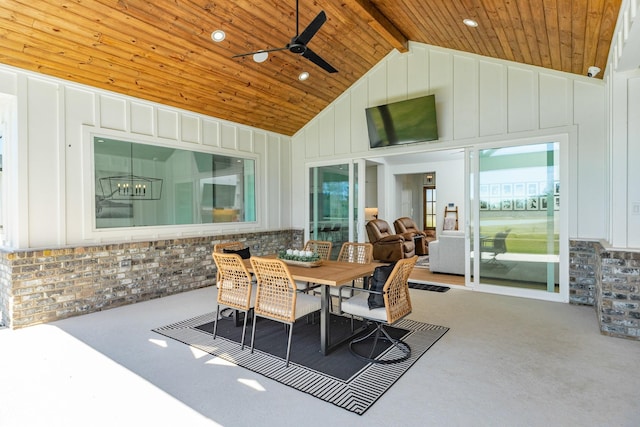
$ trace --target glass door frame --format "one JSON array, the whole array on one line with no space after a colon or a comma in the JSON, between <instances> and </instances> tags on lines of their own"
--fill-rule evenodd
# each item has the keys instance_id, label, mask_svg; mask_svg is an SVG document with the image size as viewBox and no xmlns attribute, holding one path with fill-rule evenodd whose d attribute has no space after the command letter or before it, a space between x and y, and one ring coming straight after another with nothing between
<instances>
[{"instance_id":1,"label":"glass door frame","mask_svg":"<svg viewBox=\"0 0 640 427\"><path fill-rule=\"evenodd\" d=\"M569 261L569 193L571 189L569 185L569 134L556 134L522 139L479 144L466 149L465 158L465 172L468 178L465 182L465 199L470 209L465 209L469 214L464 223L466 244L465 245L465 280L466 286L483 292L560 302L569 302L569 277L568 273ZM559 230L559 292L555 293L529 289L507 287L483 283L479 280L480 276L480 264L475 262L472 269L471 255L480 253L480 226L479 222L480 214L479 191L479 151L491 148L502 148L525 145L542 144L555 141L559 144L560 160L560 180L562 189L560 193Z\"/></svg>"},{"instance_id":2,"label":"glass door frame","mask_svg":"<svg viewBox=\"0 0 640 427\"><path fill-rule=\"evenodd\" d=\"M348 180L349 184L348 211L348 241L357 242L365 242L365 206L366 190L365 186L366 180L366 161L363 159L343 159L329 162L315 163L306 165L305 181L305 189L311 189L311 174L315 169L314 176L318 168L330 166L344 165L348 165ZM305 212L305 224L311 225L311 218L318 218L317 214L312 216L310 203L306 203ZM311 239L311 227L305 227L305 241ZM317 198L317 191L308 196L315 198L314 206L318 207Z\"/></svg>"}]
</instances>

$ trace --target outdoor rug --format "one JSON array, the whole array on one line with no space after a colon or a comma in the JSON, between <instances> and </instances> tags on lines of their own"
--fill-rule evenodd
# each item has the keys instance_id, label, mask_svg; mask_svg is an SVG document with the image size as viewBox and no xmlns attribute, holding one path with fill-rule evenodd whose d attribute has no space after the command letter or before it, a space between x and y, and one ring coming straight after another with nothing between
<instances>
[{"instance_id":1,"label":"outdoor rug","mask_svg":"<svg viewBox=\"0 0 640 427\"><path fill-rule=\"evenodd\" d=\"M395 338L401 338L413 349L410 358L403 362L392 364L378 364L363 362L349 353L348 340L325 357L320 353L319 326L318 321L310 322L304 318L294 324L289 368L285 366L287 333L283 324L265 319L258 318L254 353L250 354L251 327L248 321L244 351L240 348L241 326L235 326L233 319L221 319L218 323L218 335L214 341L212 333L215 313L208 313L197 317L154 329L153 331L211 354L357 414L361 415L383 395L421 356L447 332L450 328L404 319L389 329ZM331 315L332 342L339 340L350 332L350 320L346 317ZM378 359L397 357L396 349L385 347L378 349Z\"/></svg>"},{"instance_id":2,"label":"outdoor rug","mask_svg":"<svg viewBox=\"0 0 640 427\"><path fill-rule=\"evenodd\" d=\"M447 292L450 288L447 286L438 285L425 283L422 283L408 282L409 288L437 292Z\"/></svg>"}]
</instances>

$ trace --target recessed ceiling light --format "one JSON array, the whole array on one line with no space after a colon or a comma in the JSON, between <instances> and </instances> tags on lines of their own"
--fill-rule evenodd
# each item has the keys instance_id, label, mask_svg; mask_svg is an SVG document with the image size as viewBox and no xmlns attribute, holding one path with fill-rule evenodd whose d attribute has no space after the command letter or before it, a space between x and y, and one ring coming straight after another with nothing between
<instances>
[{"instance_id":1,"label":"recessed ceiling light","mask_svg":"<svg viewBox=\"0 0 640 427\"><path fill-rule=\"evenodd\" d=\"M253 55L253 60L258 63L260 63L265 62L268 57L268 52L260 51Z\"/></svg>"},{"instance_id":2,"label":"recessed ceiling light","mask_svg":"<svg viewBox=\"0 0 640 427\"><path fill-rule=\"evenodd\" d=\"M300 73L300 76L299 74L298 78L300 81L304 81L308 79L310 76L310 75L307 71Z\"/></svg>"},{"instance_id":3,"label":"recessed ceiling light","mask_svg":"<svg viewBox=\"0 0 640 427\"><path fill-rule=\"evenodd\" d=\"M463 22L464 24L470 27L476 27L478 26L478 22L472 19L467 18L463 20Z\"/></svg>"},{"instance_id":4,"label":"recessed ceiling light","mask_svg":"<svg viewBox=\"0 0 640 427\"><path fill-rule=\"evenodd\" d=\"M211 36L212 40L216 42L220 42L224 40L226 36L225 32L222 30L216 30L212 32Z\"/></svg>"}]
</instances>

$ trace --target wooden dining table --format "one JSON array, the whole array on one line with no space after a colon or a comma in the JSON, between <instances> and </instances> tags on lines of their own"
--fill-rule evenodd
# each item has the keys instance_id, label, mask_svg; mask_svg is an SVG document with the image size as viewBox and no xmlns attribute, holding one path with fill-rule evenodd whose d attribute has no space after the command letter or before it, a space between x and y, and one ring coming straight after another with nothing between
<instances>
[{"instance_id":1,"label":"wooden dining table","mask_svg":"<svg viewBox=\"0 0 640 427\"><path fill-rule=\"evenodd\" d=\"M314 267L307 267L295 265L288 265L288 268L294 280L316 284L321 286L320 336L320 349L323 355L328 354L347 339L343 339L337 342L332 342L331 338L330 323L331 308L330 297L330 287L338 287L363 277L369 277L380 263L370 263L364 264L324 260L321 265ZM249 272L252 269L249 262L249 268Z\"/></svg>"}]
</instances>

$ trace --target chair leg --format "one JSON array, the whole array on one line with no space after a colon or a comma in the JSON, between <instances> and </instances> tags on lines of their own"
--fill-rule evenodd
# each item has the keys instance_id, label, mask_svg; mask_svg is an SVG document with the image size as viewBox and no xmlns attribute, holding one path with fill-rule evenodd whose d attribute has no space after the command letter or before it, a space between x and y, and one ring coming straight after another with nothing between
<instances>
[{"instance_id":1,"label":"chair leg","mask_svg":"<svg viewBox=\"0 0 640 427\"><path fill-rule=\"evenodd\" d=\"M249 316L249 314L252 309L247 310L249 311L244 312L244 318L242 335L241 342L241 350L244 350L244 343L246 331L247 320Z\"/></svg>"},{"instance_id":2,"label":"chair leg","mask_svg":"<svg viewBox=\"0 0 640 427\"><path fill-rule=\"evenodd\" d=\"M373 347L372 345L371 351L368 358L371 359L373 359L373 355L377 346L380 336L380 331L381 327L378 323L378 325L376 325L374 340Z\"/></svg>"},{"instance_id":3,"label":"chair leg","mask_svg":"<svg viewBox=\"0 0 640 427\"><path fill-rule=\"evenodd\" d=\"M286 367L289 367L289 363L290 351L292 339L293 324L290 324L289 327L289 331L287 348L286 359Z\"/></svg>"},{"instance_id":4,"label":"chair leg","mask_svg":"<svg viewBox=\"0 0 640 427\"><path fill-rule=\"evenodd\" d=\"M217 335L217 331L218 319L220 312L220 308L219 303L216 308L216 313L214 321L213 339L215 339Z\"/></svg>"},{"instance_id":5,"label":"chair leg","mask_svg":"<svg viewBox=\"0 0 640 427\"><path fill-rule=\"evenodd\" d=\"M351 353L359 359L373 363L388 364L400 362L408 359L411 354L411 349L409 345L403 341L392 338L387 332L383 326L385 325L375 322L376 328L364 336L353 340L349 344L349 349ZM377 344L380 340L389 342L403 354L401 356L391 359L377 359L373 357ZM352 347L356 344L371 338L375 334L373 338L374 342L368 356L359 353Z\"/></svg>"},{"instance_id":6,"label":"chair leg","mask_svg":"<svg viewBox=\"0 0 640 427\"><path fill-rule=\"evenodd\" d=\"M254 343L256 327L256 320L257 316L256 315L254 311L252 329L251 348L251 353L255 352L254 351Z\"/></svg>"}]
</instances>

